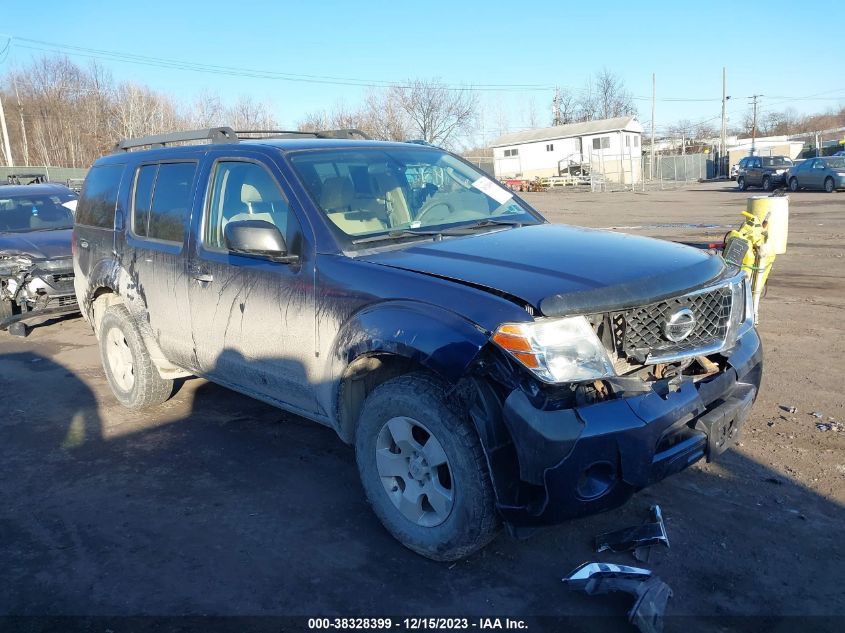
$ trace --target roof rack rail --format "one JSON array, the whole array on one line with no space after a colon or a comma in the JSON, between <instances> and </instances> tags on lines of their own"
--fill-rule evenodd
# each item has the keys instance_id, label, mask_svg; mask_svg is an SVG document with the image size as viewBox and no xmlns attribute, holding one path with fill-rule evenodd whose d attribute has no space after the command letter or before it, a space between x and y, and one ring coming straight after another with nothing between
<instances>
[{"instance_id":1,"label":"roof rack rail","mask_svg":"<svg viewBox=\"0 0 845 633\"><path fill-rule=\"evenodd\" d=\"M361 130L353 128L346 129L323 130L313 131L289 130L239 130L234 133L242 140L261 138L285 138L301 136L310 136L318 138L333 139L353 139L357 138L369 141L370 137ZM263 136L245 136L247 135L265 135Z\"/></svg>"},{"instance_id":2,"label":"roof rack rail","mask_svg":"<svg viewBox=\"0 0 845 633\"><path fill-rule=\"evenodd\" d=\"M133 148L144 147L163 147L172 143L200 140L208 140L214 143L238 143L238 138L235 132L229 127L217 127L205 129L183 131L122 140L115 144L114 151L128 151Z\"/></svg>"},{"instance_id":3,"label":"roof rack rail","mask_svg":"<svg viewBox=\"0 0 845 633\"><path fill-rule=\"evenodd\" d=\"M220 127L176 132L122 140L115 144L114 148L115 152L128 151L133 148L150 147L164 147L169 144L183 142L204 140L213 143L237 143L242 140L253 140L267 138L290 138L298 136L309 136L317 138L334 139L363 139L367 141L370 137L358 129L344 129L313 131L273 130L251 130L235 131L230 127Z\"/></svg>"}]
</instances>

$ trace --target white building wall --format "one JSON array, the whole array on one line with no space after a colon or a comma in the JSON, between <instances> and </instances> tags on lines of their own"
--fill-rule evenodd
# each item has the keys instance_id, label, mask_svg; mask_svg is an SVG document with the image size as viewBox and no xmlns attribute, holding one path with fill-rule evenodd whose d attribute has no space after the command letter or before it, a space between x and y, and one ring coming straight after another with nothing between
<instances>
[{"instance_id":1,"label":"white building wall","mask_svg":"<svg viewBox=\"0 0 845 633\"><path fill-rule=\"evenodd\" d=\"M494 168L497 179L520 178L532 179L537 177L556 176L559 172L559 165L565 167L570 160L576 163L589 163L594 171L601 171L609 179L618 182L630 182L639 180L642 145L641 133L636 131L614 131L580 137L525 143L511 146L494 148ZM593 142L595 138L606 138L604 146L594 150ZM513 150L517 150L516 156L505 156ZM629 144L625 142L627 137Z\"/></svg>"}]
</instances>

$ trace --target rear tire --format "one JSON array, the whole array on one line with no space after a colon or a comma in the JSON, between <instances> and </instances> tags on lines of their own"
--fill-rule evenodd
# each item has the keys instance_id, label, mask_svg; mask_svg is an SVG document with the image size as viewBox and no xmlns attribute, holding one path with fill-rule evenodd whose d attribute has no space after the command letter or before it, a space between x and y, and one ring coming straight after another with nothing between
<instances>
[{"instance_id":1,"label":"rear tire","mask_svg":"<svg viewBox=\"0 0 845 633\"><path fill-rule=\"evenodd\" d=\"M106 310L102 319L99 332L99 345L103 367L110 386L117 400L125 407L136 410L160 404L169 398L173 390L173 381L161 377L152 361L141 336L125 305L113 305Z\"/></svg>"},{"instance_id":2,"label":"rear tire","mask_svg":"<svg viewBox=\"0 0 845 633\"><path fill-rule=\"evenodd\" d=\"M770 177L767 176L763 178L762 183L762 189L766 191L771 191L772 187L771 186L771 181Z\"/></svg>"},{"instance_id":3,"label":"rear tire","mask_svg":"<svg viewBox=\"0 0 845 633\"><path fill-rule=\"evenodd\" d=\"M465 413L448 400L446 386L425 373L414 373L391 379L378 387L366 398L355 437L356 459L363 488L371 507L386 529L403 545L421 555L437 561L457 560L482 548L495 537L500 525L485 457L476 431Z\"/></svg>"},{"instance_id":4,"label":"rear tire","mask_svg":"<svg viewBox=\"0 0 845 633\"><path fill-rule=\"evenodd\" d=\"M792 192L798 192L799 190L799 185L797 179L798 178L792 177L789 181L788 186L789 184L789 190Z\"/></svg>"},{"instance_id":5,"label":"rear tire","mask_svg":"<svg viewBox=\"0 0 845 633\"><path fill-rule=\"evenodd\" d=\"M835 190L835 185L834 181L832 177L827 177L824 182L824 191L828 193L833 193Z\"/></svg>"},{"instance_id":6,"label":"rear tire","mask_svg":"<svg viewBox=\"0 0 845 633\"><path fill-rule=\"evenodd\" d=\"M747 188L745 178L743 177L738 177L737 180L737 186L740 191L746 191Z\"/></svg>"}]
</instances>

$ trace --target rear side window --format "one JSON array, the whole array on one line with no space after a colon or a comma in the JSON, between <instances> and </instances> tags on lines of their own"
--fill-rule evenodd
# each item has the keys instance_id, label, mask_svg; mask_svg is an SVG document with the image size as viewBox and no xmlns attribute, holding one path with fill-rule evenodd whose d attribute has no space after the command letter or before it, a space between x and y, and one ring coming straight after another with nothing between
<instances>
[{"instance_id":1,"label":"rear side window","mask_svg":"<svg viewBox=\"0 0 845 633\"><path fill-rule=\"evenodd\" d=\"M183 243L191 202L192 186L197 166L196 162L181 162L179 163L164 163L140 166L136 174L133 198L132 223L133 231L137 236L157 240L178 243Z\"/></svg>"},{"instance_id":2,"label":"rear side window","mask_svg":"<svg viewBox=\"0 0 845 633\"><path fill-rule=\"evenodd\" d=\"M114 218L120 182L124 165L105 165L92 167L86 178L76 212L76 224L112 229L114 225Z\"/></svg>"}]
</instances>

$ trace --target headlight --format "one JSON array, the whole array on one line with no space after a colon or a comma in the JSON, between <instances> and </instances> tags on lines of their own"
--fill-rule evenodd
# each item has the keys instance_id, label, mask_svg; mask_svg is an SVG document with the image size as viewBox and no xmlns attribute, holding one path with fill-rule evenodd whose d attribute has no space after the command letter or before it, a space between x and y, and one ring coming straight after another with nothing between
<instances>
[{"instance_id":1,"label":"headlight","mask_svg":"<svg viewBox=\"0 0 845 633\"><path fill-rule=\"evenodd\" d=\"M561 383L597 379L615 374L613 366L603 346L584 316L544 319L527 323L510 323L501 325L493 335L492 340L519 362L529 369L541 380L548 383Z\"/></svg>"},{"instance_id":2,"label":"headlight","mask_svg":"<svg viewBox=\"0 0 845 633\"><path fill-rule=\"evenodd\" d=\"M13 255L0 258L0 275L12 275L17 273L22 268L28 268L32 263L30 259L24 256Z\"/></svg>"}]
</instances>

